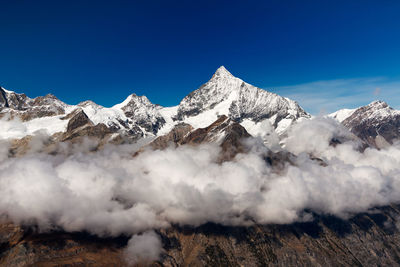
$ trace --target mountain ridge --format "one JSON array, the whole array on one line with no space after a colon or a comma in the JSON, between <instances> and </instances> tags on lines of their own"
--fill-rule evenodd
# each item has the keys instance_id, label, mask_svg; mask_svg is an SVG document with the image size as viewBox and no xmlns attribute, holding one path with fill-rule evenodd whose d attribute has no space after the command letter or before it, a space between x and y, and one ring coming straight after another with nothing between
<instances>
[{"instance_id":1,"label":"mountain ridge","mask_svg":"<svg viewBox=\"0 0 400 267\"><path fill-rule=\"evenodd\" d=\"M267 136L282 139L287 131L293 123L300 120L313 118L297 102L249 84L231 74L225 67L221 65L209 80L197 89L185 96L177 106L167 107L152 103L146 96L140 96L132 93L122 102L111 107L104 107L90 100L83 101L76 105L70 105L65 103L52 94L32 98L0 87L0 118L11 119L16 117L22 120L24 132L13 136L12 133L0 133L0 137L20 138L27 135L32 135L36 130L45 131L50 135L67 130L67 122L62 119L77 109L81 109L94 124L104 124L110 132L117 133L133 141L146 137L155 137L167 134L177 125L183 123L191 125L194 129L206 127L223 115L240 124L253 136ZM400 127L398 123L400 111L393 110L387 103L377 100L365 106L354 109L342 109L327 115L342 124L370 146L379 148L400 138Z\"/></svg>"},{"instance_id":2,"label":"mountain ridge","mask_svg":"<svg viewBox=\"0 0 400 267\"><path fill-rule=\"evenodd\" d=\"M153 103L145 96L139 96L133 93L120 103L108 108L97 104L90 100L84 101L76 105L69 105L59 100L54 96L48 95L31 99L24 94L20 94L0 88L1 94L5 96L0 99L0 116L10 113L14 117L19 117L24 121L46 117L54 117L68 114L77 108L81 108L94 123L103 123L108 127L119 131L126 135L143 137L150 136L155 136L169 132L174 126L180 123L188 123L196 128L205 127L222 115L226 115L236 122L251 121L254 125L268 119L274 127L282 132L294 121L300 118L309 118L310 116L294 101L253 86L234 76L222 65L212 76L210 80L183 98L179 105L171 107L164 107Z\"/></svg>"},{"instance_id":3,"label":"mountain ridge","mask_svg":"<svg viewBox=\"0 0 400 267\"><path fill-rule=\"evenodd\" d=\"M337 120L358 137L369 145L374 147L381 148L390 144L395 140L400 138L400 111L392 108L385 102L380 100L376 100L367 105L354 109L344 109L328 115L328 117L331 117Z\"/></svg>"}]
</instances>

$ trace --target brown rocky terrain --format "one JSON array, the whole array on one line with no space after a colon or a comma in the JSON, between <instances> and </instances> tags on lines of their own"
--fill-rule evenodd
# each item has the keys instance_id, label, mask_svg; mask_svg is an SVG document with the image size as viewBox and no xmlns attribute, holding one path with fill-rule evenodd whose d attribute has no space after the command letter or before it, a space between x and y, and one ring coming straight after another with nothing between
<instances>
[{"instance_id":1,"label":"brown rocky terrain","mask_svg":"<svg viewBox=\"0 0 400 267\"><path fill-rule=\"evenodd\" d=\"M249 227L229 227L209 223L198 227L173 226L167 229L162 229L157 232L161 237L164 250L159 261L154 262L151 266L400 266L400 234L393 219L400 214L399 206L386 206L373 213L362 213L346 221L332 216L315 216L314 221L287 225L256 225ZM123 236L116 238L100 238L84 233L69 233L61 232L39 233L33 229L20 227L11 223L3 222L0 226L0 266L127 266L122 257L122 252L128 238Z\"/></svg>"},{"instance_id":2,"label":"brown rocky terrain","mask_svg":"<svg viewBox=\"0 0 400 267\"><path fill-rule=\"evenodd\" d=\"M156 138L150 145L155 149L161 149L166 148L169 144L173 143L176 145L197 145L203 143L218 142L222 150L219 160L220 162L230 160L238 153L244 153L246 149L241 142L241 139L250 137L250 135L243 126L233 121L225 115L221 115L216 121L206 128L201 128L194 130L190 125L184 124L177 125L169 134Z\"/></svg>"}]
</instances>

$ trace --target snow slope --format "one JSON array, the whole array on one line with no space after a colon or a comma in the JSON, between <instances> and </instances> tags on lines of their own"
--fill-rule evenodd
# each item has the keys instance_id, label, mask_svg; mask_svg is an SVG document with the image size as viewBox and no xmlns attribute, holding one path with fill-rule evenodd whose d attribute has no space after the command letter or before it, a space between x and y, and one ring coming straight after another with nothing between
<instances>
[{"instance_id":1,"label":"snow slope","mask_svg":"<svg viewBox=\"0 0 400 267\"><path fill-rule=\"evenodd\" d=\"M356 109L341 109L337 111L326 116L335 119L339 122L343 122L344 120L352 115Z\"/></svg>"}]
</instances>

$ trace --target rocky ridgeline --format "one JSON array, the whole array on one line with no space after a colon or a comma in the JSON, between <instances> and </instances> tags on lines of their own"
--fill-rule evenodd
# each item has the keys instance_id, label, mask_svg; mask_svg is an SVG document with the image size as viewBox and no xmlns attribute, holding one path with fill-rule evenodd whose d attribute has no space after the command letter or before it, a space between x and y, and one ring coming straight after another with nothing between
<instances>
[{"instance_id":1,"label":"rocky ridgeline","mask_svg":"<svg viewBox=\"0 0 400 267\"><path fill-rule=\"evenodd\" d=\"M256 123L268 119L276 128L280 125L282 132L292 122L302 117L311 118L296 102L253 86L232 75L224 67L220 67L208 82L184 98L178 106L165 108L151 103L145 96L129 95L125 101L110 108L105 108L91 101L85 101L75 106L66 104L52 95L31 99L24 94L20 94L0 88L0 116L18 117L25 121L53 116L55 120L61 119L59 115L67 114L80 107L94 123L104 123L113 133L117 131L126 136L130 136L134 139L151 136L158 136L160 132L166 133L176 125L182 123L192 124L196 127L205 127L213 122L222 114L239 123L246 119Z\"/></svg>"}]
</instances>

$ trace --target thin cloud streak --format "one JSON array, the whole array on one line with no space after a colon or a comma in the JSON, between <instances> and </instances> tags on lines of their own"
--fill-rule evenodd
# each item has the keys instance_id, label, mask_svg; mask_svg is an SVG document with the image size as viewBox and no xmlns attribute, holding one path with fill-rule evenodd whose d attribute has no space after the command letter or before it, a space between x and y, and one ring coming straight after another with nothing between
<instances>
[{"instance_id":1,"label":"thin cloud streak","mask_svg":"<svg viewBox=\"0 0 400 267\"><path fill-rule=\"evenodd\" d=\"M375 100L382 100L386 102L395 109L400 109L400 80L392 80L382 77L377 77L373 78L342 79L322 81L318 81L296 85L277 87L268 90L297 101L306 111L314 115L327 114L345 108L355 108L366 105Z\"/></svg>"}]
</instances>

